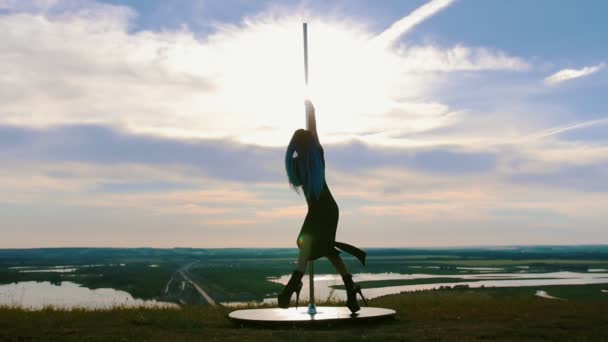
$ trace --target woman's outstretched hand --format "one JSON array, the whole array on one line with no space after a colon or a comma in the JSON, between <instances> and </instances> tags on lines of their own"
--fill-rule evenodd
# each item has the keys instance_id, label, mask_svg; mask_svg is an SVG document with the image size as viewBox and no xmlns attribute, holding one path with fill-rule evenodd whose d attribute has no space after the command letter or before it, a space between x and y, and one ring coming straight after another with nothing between
<instances>
[{"instance_id":1,"label":"woman's outstretched hand","mask_svg":"<svg viewBox=\"0 0 608 342\"><path fill-rule=\"evenodd\" d=\"M306 124L307 130L311 132L317 141L318 141L317 131L316 128L315 109L311 101L307 99L304 101L306 113Z\"/></svg>"},{"instance_id":2,"label":"woman's outstretched hand","mask_svg":"<svg viewBox=\"0 0 608 342\"><path fill-rule=\"evenodd\" d=\"M307 117L308 117L315 114L315 109L311 101L307 99L304 101L306 113Z\"/></svg>"}]
</instances>

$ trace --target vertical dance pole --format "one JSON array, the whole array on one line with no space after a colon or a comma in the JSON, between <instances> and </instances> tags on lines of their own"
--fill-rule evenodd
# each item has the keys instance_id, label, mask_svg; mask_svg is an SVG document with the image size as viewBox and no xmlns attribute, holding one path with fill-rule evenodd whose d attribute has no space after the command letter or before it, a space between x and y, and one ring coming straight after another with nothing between
<instances>
[{"instance_id":1,"label":"vertical dance pole","mask_svg":"<svg viewBox=\"0 0 608 342\"><path fill-rule=\"evenodd\" d=\"M314 261L309 261L309 299L308 314L310 315L314 315L317 313L316 309L314 293Z\"/></svg>"},{"instance_id":2,"label":"vertical dance pole","mask_svg":"<svg viewBox=\"0 0 608 342\"><path fill-rule=\"evenodd\" d=\"M307 28L307 23L303 23L303 33L304 53L304 62L305 80L305 84L308 85L308 49Z\"/></svg>"},{"instance_id":3,"label":"vertical dance pole","mask_svg":"<svg viewBox=\"0 0 608 342\"><path fill-rule=\"evenodd\" d=\"M308 315L314 315L317 313L316 309L314 293L314 261L309 261L309 298ZM303 23L303 30L304 64L305 80L305 84L308 85L308 50L307 27L307 23Z\"/></svg>"}]
</instances>

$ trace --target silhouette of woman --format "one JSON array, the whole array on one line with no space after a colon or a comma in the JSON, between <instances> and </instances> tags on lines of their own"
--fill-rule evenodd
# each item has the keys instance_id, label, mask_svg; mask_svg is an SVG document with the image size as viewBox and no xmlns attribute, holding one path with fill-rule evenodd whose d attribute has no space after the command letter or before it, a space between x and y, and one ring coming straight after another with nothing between
<instances>
[{"instance_id":1,"label":"silhouette of woman","mask_svg":"<svg viewBox=\"0 0 608 342\"><path fill-rule=\"evenodd\" d=\"M308 212L297 239L297 245L299 249L298 265L284 289L278 296L279 307L287 308L292 295L295 291L298 301L300 291L303 285L301 281L308 261L315 260L321 257L327 257L342 277L347 293L347 306L353 313L360 310L356 297L358 292L365 301L359 285L354 283L351 276L339 254L341 250L354 256L364 265L367 253L351 245L335 241L337 227L339 216L339 209L327 185L325 178L325 167L324 152L317 135L316 129L315 110L313 104L307 99L305 103L307 120L307 130L299 129L295 131L287 148L285 156L285 165L288 178L290 184L297 193L301 187L306 198L308 206Z\"/></svg>"}]
</instances>

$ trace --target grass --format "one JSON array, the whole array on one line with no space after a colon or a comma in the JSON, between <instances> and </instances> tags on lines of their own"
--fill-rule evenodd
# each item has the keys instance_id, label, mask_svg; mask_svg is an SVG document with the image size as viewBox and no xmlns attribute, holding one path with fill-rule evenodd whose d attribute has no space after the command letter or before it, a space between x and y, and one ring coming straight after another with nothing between
<instances>
[{"instance_id":1,"label":"grass","mask_svg":"<svg viewBox=\"0 0 608 342\"><path fill-rule=\"evenodd\" d=\"M228 268L222 267L203 267L199 268L194 268L189 271L193 279L199 283L204 285L205 290L215 299L220 302L237 301L261 301L270 294L278 293L284 286L269 281L262 275L264 271L258 268L248 267Z\"/></svg>"},{"instance_id":2,"label":"grass","mask_svg":"<svg viewBox=\"0 0 608 342\"><path fill-rule=\"evenodd\" d=\"M484 340L555 341L559 340L608 341L608 294L602 294L600 290L608 288L605 284L582 286L553 286L541 288L551 294L569 297L567 301L551 300L533 297L534 288L437 290L387 296L370 301L372 306L392 308L397 311L397 320L371 325L341 326L330 328L295 328L265 329L237 326L226 317L230 309L222 307L200 306L189 306L178 310L158 309L117 309L105 311L67 311L48 309L34 312L7 308L0 308L0 341L25 340L121 341L125 340L172 341L255 341L259 340L276 341L357 341L361 340L384 341L476 341Z\"/></svg>"}]
</instances>

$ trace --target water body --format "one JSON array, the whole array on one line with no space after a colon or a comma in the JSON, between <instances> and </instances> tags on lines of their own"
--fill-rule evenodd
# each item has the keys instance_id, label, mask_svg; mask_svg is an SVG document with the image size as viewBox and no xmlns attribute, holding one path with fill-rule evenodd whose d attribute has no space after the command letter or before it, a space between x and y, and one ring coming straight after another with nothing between
<instances>
[{"instance_id":1,"label":"water body","mask_svg":"<svg viewBox=\"0 0 608 342\"><path fill-rule=\"evenodd\" d=\"M73 272L77 270L77 268L51 268L47 269L24 269L17 271L20 273L69 273Z\"/></svg>"},{"instance_id":2,"label":"water body","mask_svg":"<svg viewBox=\"0 0 608 342\"><path fill-rule=\"evenodd\" d=\"M368 284L363 290L364 296L370 299L387 295L413 291L438 289L442 286L448 286L467 285L472 288L487 287L513 287L532 286L597 284L608 283L608 273L549 272L551 273L506 273L442 275L429 274L367 273L354 274L353 278L355 282L408 279L451 278L458 279L460 282L448 283L437 283L380 287L372 287ZM346 300L346 291L331 288L335 285L343 285L340 275L330 274L315 275L315 297L319 300ZM307 303L309 294L308 277L304 276L303 281L303 287L300 297L300 303ZM289 281L290 275L284 275L277 278L269 278L270 281L285 285ZM262 303L276 304L276 298L266 298ZM228 305L241 305L246 303L240 302L222 303ZM459 280L470 280L464 282Z\"/></svg>"},{"instance_id":3,"label":"water body","mask_svg":"<svg viewBox=\"0 0 608 342\"><path fill-rule=\"evenodd\" d=\"M488 267L456 267L456 269L461 270L468 270L485 271L504 271L504 268Z\"/></svg>"},{"instance_id":4,"label":"water body","mask_svg":"<svg viewBox=\"0 0 608 342\"><path fill-rule=\"evenodd\" d=\"M536 291L535 296L548 299L553 299L562 300L564 299L553 296L549 295L546 291L540 290L538 291Z\"/></svg>"},{"instance_id":5,"label":"water body","mask_svg":"<svg viewBox=\"0 0 608 342\"><path fill-rule=\"evenodd\" d=\"M67 265L45 266L18 266L8 267L8 269L17 270L22 270L43 269L57 269L76 268L95 267L106 266L103 264L87 264L83 265ZM112 264L108 265L111 266L115 266Z\"/></svg>"},{"instance_id":6,"label":"water body","mask_svg":"<svg viewBox=\"0 0 608 342\"><path fill-rule=\"evenodd\" d=\"M50 306L67 309L81 308L88 309L106 309L116 307L152 307L175 308L179 306L172 303L161 302L154 300L145 300L133 298L132 295L126 292L109 288L91 289L87 288L75 283L66 281L58 285L52 284L49 282L41 282L29 281L4 285L0 285L0 306L6 306L37 310Z\"/></svg>"}]
</instances>

